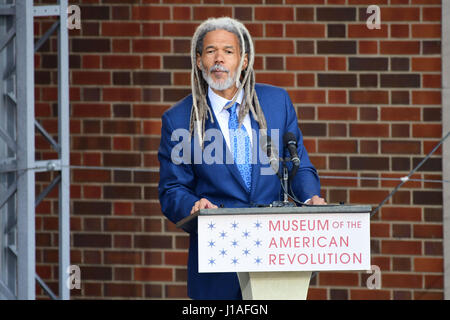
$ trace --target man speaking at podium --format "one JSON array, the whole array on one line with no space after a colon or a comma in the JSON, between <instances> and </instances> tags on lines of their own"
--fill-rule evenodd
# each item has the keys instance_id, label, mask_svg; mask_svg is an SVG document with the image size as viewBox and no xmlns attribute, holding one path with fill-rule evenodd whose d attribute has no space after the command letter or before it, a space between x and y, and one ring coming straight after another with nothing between
<instances>
[{"instance_id":1,"label":"man speaking at podium","mask_svg":"<svg viewBox=\"0 0 450 320\"><path fill-rule=\"evenodd\" d=\"M207 19L197 29L193 37L191 46L192 74L191 79L192 93L165 112L162 118L162 131L158 157L160 165L159 197L163 214L175 223L200 209L229 208L242 208L270 204L278 200L283 192L280 181L274 171L270 174L265 174L272 163L267 157L274 145L275 154L289 156L283 145L283 137L288 133L295 138L296 152L300 161L296 174L291 180L291 186L296 198L309 204L325 204L324 198L320 198L320 183L316 170L310 161L302 140L302 135L298 127L296 113L286 90L269 85L255 84L254 65L255 54L251 37L245 26L236 20L229 18ZM193 231L190 235L190 243L188 263L188 296L194 299L242 299L237 273L198 273L198 234ZM214 158L223 157L222 161L212 161L194 159L197 148L205 152L212 143L223 147L215 148ZM259 133L278 132L277 137L272 136L271 144ZM182 162L177 154L181 143L189 147L183 149ZM184 136L182 143L178 139L180 132L187 132L189 137ZM215 135L215 139L209 138L211 132L219 132L220 136ZM262 162L258 157L262 153L266 160Z\"/></svg>"}]
</instances>

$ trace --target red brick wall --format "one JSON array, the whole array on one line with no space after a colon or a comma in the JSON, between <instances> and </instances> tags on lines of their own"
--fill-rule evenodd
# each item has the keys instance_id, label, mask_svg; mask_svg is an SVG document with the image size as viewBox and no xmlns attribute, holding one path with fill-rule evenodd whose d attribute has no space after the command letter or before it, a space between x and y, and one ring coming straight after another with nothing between
<instances>
[{"instance_id":1,"label":"red brick wall","mask_svg":"<svg viewBox=\"0 0 450 320\"><path fill-rule=\"evenodd\" d=\"M256 51L257 81L281 86L287 89L297 110L307 149L321 176L342 176L360 178L397 178L407 175L441 138L441 0L102 0L69 1L81 6L82 30L70 31L71 65L71 165L158 168L157 154L162 112L190 92L190 39L197 25L207 17L226 15L241 19L253 35ZM82 290L72 290L72 298L185 298L188 236L163 217L157 198L158 174L149 172L87 170L73 169L72 173L71 196L71 262L82 267ZM308 299L441 299L443 294L442 219L442 184L418 181L406 183L372 220L372 264L382 268L382 289L367 290L365 272L321 272L312 282ZM57 200L54 193L39 206L36 220L38 272L56 291L57 263ZM37 54L36 114L50 133L56 133L56 62L55 55L56 39L52 38ZM322 178L323 194L329 202L377 205L400 182L387 180L341 180ZM414 177L418 179L441 179L441 154L439 150ZM382 30L369 30L365 27L367 6L377 3L381 8ZM38 158L44 159L56 156L40 137L37 141ZM50 25L49 18L36 21L36 34L42 34ZM37 176L38 191L48 184L50 173Z\"/></svg>"}]
</instances>

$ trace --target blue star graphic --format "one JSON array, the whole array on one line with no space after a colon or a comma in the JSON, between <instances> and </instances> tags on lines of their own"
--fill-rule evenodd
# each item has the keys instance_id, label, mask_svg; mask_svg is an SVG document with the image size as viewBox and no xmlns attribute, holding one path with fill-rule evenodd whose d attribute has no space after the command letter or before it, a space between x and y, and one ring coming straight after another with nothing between
<instances>
[{"instance_id":1,"label":"blue star graphic","mask_svg":"<svg viewBox=\"0 0 450 320\"><path fill-rule=\"evenodd\" d=\"M212 256L209 260L208 264L212 265L211 266L215 264L215 259L212 258Z\"/></svg>"},{"instance_id":2,"label":"blue star graphic","mask_svg":"<svg viewBox=\"0 0 450 320\"><path fill-rule=\"evenodd\" d=\"M227 256L227 250L223 249L222 249L219 254L222 255L223 258L226 254Z\"/></svg>"},{"instance_id":3,"label":"blue star graphic","mask_svg":"<svg viewBox=\"0 0 450 320\"><path fill-rule=\"evenodd\" d=\"M246 238L247 238L251 235L250 234L246 229L243 233L243 237Z\"/></svg>"},{"instance_id":4,"label":"blue star graphic","mask_svg":"<svg viewBox=\"0 0 450 320\"><path fill-rule=\"evenodd\" d=\"M233 247L237 247L238 245L238 241L237 240L233 240L231 243L231 244Z\"/></svg>"},{"instance_id":5,"label":"blue star graphic","mask_svg":"<svg viewBox=\"0 0 450 320\"><path fill-rule=\"evenodd\" d=\"M243 250L243 255L248 256L250 254L250 250L246 248L247 249Z\"/></svg>"},{"instance_id":6,"label":"blue star graphic","mask_svg":"<svg viewBox=\"0 0 450 320\"><path fill-rule=\"evenodd\" d=\"M255 258L255 263L259 265L261 262L262 264L262 259L260 257L256 257L258 258Z\"/></svg>"},{"instance_id":7,"label":"blue star graphic","mask_svg":"<svg viewBox=\"0 0 450 320\"><path fill-rule=\"evenodd\" d=\"M208 246L212 248L213 247L215 246L215 242L212 240L211 239L208 243Z\"/></svg>"},{"instance_id":8,"label":"blue star graphic","mask_svg":"<svg viewBox=\"0 0 450 320\"><path fill-rule=\"evenodd\" d=\"M231 263L235 265L238 264L238 259L235 257L234 257L231 262Z\"/></svg>"},{"instance_id":9,"label":"blue star graphic","mask_svg":"<svg viewBox=\"0 0 450 320\"><path fill-rule=\"evenodd\" d=\"M254 224L255 228L259 229L260 228L262 227L262 223L258 221L257 220Z\"/></svg>"},{"instance_id":10,"label":"blue star graphic","mask_svg":"<svg viewBox=\"0 0 450 320\"><path fill-rule=\"evenodd\" d=\"M253 242L255 242L255 246L259 247L260 246L262 245L262 241L258 239L255 241Z\"/></svg>"},{"instance_id":11,"label":"blue star graphic","mask_svg":"<svg viewBox=\"0 0 450 320\"><path fill-rule=\"evenodd\" d=\"M215 224L212 222L211 221L208 225L208 228L211 230L215 228Z\"/></svg>"},{"instance_id":12,"label":"blue star graphic","mask_svg":"<svg viewBox=\"0 0 450 320\"><path fill-rule=\"evenodd\" d=\"M238 227L238 223L237 222L233 222L231 225L231 229L232 227L235 231Z\"/></svg>"},{"instance_id":13,"label":"blue star graphic","mask_svg":"<svg viewBox=\"0 0 450 320\"><path fill-rule=\"evenodd\" d=\"M227 233L224 231L222 231L219 236L223 239L227 236Z\"/></svg>"}]
</instances>

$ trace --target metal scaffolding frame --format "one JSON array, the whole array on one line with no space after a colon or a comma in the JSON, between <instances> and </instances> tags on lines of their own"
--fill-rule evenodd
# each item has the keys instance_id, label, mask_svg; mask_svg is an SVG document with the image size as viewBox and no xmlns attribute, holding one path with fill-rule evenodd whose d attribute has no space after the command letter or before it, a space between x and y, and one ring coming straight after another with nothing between
<instances>
[{"instance_id":1,"label":"metal scaffolding frame","mask_svg":"<svg viewBox=\"0 0 450 320\"><path fill-rule=\"evenodd\" d=\"M70 210L69 125L69 54L67 20L67 0L58 0L58 5L34 6L33 0L0 0L0 189L0 299L35 299L36 281L52 299L58 298L36 273L35 244L35 208L55 186L59 185L58 201L59 205L59 299L70 299L70 290L66 282L68 276L67 271L70 265ZM35 118L34 54L56 29L58 33L58 139L57 143ZM41 161L35 160L35 128L46 138L58 154L58 159ZM34 41L34 17L59 16L59 18L35 45ZM60 173L36 198L35 191L35 172L56 171Z\"/></svg>"}]
</instances>

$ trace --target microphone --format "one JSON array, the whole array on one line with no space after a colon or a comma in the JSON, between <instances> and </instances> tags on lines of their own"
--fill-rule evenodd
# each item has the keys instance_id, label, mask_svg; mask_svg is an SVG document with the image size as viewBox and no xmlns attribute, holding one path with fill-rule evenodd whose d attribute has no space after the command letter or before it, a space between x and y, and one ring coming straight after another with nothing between
<instances>
[{"instance_id":1,"label":"microphone","mask_svg":"<svg viewBox=\"0 0 450 320\"><path fill-rule=\"evenodd\" d=\"M274 154L272 152L272 146L271 137L269 136L267 136L267 154L271 168L278 174L279 170L279 162L278 157Z\"/></svg>"},{"instance_id":2,"label":"microphone","mask_svg":"<svg viewBox=\"0 0 450 320\"><path fill-rule=\"evenodd\" d=\"M298 168L300 165L300 160L297 153L297 142L296 138L294 134L290 132L287 132L283 137L283 141L290 154L291 160L294 166L294 167Z\"/></svg>"},{"instance_id":3,"label":"microphone","mask_svg":"<svg viewBox=\"0 0 450 320\"><path fill-rule=\"evenodd\" d=\"M266 154L268 158L270 166L274 172L278 175L279 175L279 159L278 159L276 150L272 148L272 145L271 136L265 135L261 137L261 141L262 149Z\"/></svg>"}]
</instances>

